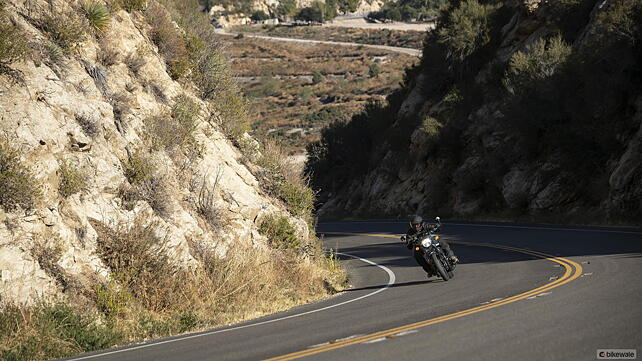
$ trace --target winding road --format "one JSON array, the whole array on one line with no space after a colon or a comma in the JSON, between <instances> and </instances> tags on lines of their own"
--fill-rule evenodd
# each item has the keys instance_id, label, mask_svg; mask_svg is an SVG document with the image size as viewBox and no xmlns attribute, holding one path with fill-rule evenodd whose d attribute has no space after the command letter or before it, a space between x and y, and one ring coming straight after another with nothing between
<instances>
[{"instance_id":1,"label":"winding road","mask_svg":"<svg viewBox=\"0 0 642 361\"><path fill-rule=\"evenodd\" d=\"M337 249L351 277L351 289L329 299L237 325L79 356L72 360L288 360L302 358L313 360L594 360L598 349L642 349L642 281L642 231L638 229L575 228L489 223L445 223L442 228L442 236L449 241L460 260L453 280L446 282L433 278L428 279L410 256L409 251L399 243L397 235L405 231L406 222L339 222L319 224L319 228L328 248Z\"/></svg>"},{"instance_id":2,"label":"winding road","mask_svg":"<svg viewBox=\"0 0 642 361\"><path fill-rule=\"evenodd\" d=\"M326 41L294 38L274 37L262 35L258 35L249 33L243 33L244 37L259 39L269 41L287 42L303 44L316 45L320 44L341 46L358 47L358 46L378 49L420 57L422 53L421 49L398 47L391 46L356 43L332 41ZM222 28L219 28L214 31L219 35L234 36L239 34L235 32L230 32Z\"/></svg>"}]
</instances>

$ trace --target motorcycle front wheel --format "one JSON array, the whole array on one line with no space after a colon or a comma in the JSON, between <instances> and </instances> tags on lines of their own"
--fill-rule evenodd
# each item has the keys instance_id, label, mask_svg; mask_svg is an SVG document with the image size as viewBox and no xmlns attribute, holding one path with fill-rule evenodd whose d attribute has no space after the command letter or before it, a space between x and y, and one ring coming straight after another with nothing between
<instances>
[{"instance_id":1,"label":"motorcycle front wheel","mask_svg":"<svg viewBox=\"0 0 642 361\"><path fill-rule=\"evenodd\" d=\"M451 277L445 269L441 262L438 258L436 253L433 253L431 256L432 261L436 268L438 273L440 276L444 281L448 281Z\"/></svg>"}]
</instances>

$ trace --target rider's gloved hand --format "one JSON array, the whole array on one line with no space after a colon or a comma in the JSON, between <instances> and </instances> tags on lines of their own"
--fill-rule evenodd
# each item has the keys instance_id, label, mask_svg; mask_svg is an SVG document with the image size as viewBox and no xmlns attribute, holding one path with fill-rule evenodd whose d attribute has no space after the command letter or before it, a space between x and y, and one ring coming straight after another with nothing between
<instances>
[{"instance_id":1,"label":"rider's gloved hand","mask_svg":"<svg viewBox=\"0 0 642 361\"><path fill-rule=\"evenodd\" d=\"M407 243L407 237L406 235L402 235L400 238L401 242L406 243Z\"/></svg>"}]
</instances>

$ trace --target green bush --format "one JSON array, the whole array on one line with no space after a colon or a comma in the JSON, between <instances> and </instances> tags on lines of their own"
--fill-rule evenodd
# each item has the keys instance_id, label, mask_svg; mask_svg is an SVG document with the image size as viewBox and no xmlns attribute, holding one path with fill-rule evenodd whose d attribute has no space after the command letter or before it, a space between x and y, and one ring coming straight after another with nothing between
<instances>
[{"instance_id":1,"label":"green bush","mask_svg":"<svg viewBox=\"0 0 642 361\"><path fill-rule=\"evenodd\" d=\"M303 8L293 17L297 20L312 22L317 22L322 23L324 20L324 8L323 4L318 2L313 2L312 6Z\"/></svg>"},{"instance_id":2,"label":"green bush","mask_svg":"<svg viewBox=\"0 0 642 361\"><path fill-rule=\"evenodd\" d=\"M64 161L60 166L58 170L58 174L60 178L58 189L61 196L66 198L74 194L87 189L88 187L87 175L69 162Z\"/></svg>"},{"instance_id":3,"label":"green bush","mask_svg":"<svg viewBox=\"0 0 642 361\"><path fill-rule=\"evenodd\" d=\"M434 118L429 116L426 116L422 122L421 129L422 131L432 138L437 137L439 134L440 129L442 128L442 124Z\"/></svg>"},{"instance_id":4,"label":"green bush","mask_svg":"<svg viewBox=\"0 0 642 361\"><path fill-rule=\"evenodd\" d=\"M224 134L231 140L238 143L244 133L250 130L247 99L238 91L229 91L219 95L219 97L213 100L214 110L217 114L213 118L221 128Z\"/></svg>"},{"instance_id":5,"label":"green bush","mask_svg":"<svg viewBox=\"0 0 642 361\"><path fill-rule=\"evenodd\" d=\"M378 77L381 72L381 69L377 63L372 63L369 65L368 72L368 77L373 78L374 78Z\"/></svg>"},{"instance_id":6,"label":"green bush","mask_svg":"<svg viewBox=\"0 0 642 361\"><path fill-rule=\"evenodd\" d=\"M253 21L261 21L269 19L269 17L265 12L261 10L256 10L258 11L254 11L250 17Z\"/></svg>"},{"instance_id":7,"label":"green bush","mask_svg":"<svg viewBox=\"0 0 642 361\"><path fill-rule=\"evenodd\" d=\"M278 186L278 196L285 201L289 210L295 215L300 216L309 216L314 208L315 195L311 188L304 185L300 185L284 182Z\"/></svg>"},{"instance_id":8,"label":"green bush","mask_svg":"<svg viewBox=\"0 0 642 361\"><path fill-rule=\"evenodd\" d=\"M146 157L139 152L135 152L126 162L123 163L124 174L130 184L139 184L144 182L152 177L156 171L156 167L148 157Z\"/></svg>"},{"instance_id":9,"label":"green bush","mask_svg":"<svg viewBox=\"0 0 642 361\"><path fill-rule=\"evenodd\" d=\"M517 52L511 57L509 67L506 74L505 84L509 90L513 93L544 79L549 78L554 75L556 71L567 59L571 53L571 46L565 43L559 35L548 40L540 39L525 48L527 50Z\"/></svg>"},{"instance_id":10,"label":"green bush","mask_svg":"<svg viewBox=\"0 0 642 361\"><path fill-rule=\"evenodd\" d=\"M94 287L95 297L95 301L100 311L104 313L109 318L117 317L123 314L133 300L132 295L115 281L111 280L106 284L98 284Z\"/></svg>"},{"instance_id":11,"label":"green bush","mask_svg":"<svg viewBox=\"0 0 642 361\"><path fill-rule=\"evenodd\" d=\"M5 142L0 141L0 205L6 211L13 211L19 207L28 210L32 209L41 196L40 186L29 169L20 160L19 153Z\"/></svg>"},{"instance_id":12,"label":"green bush","mask_svg":"<svg viewBox=\"0 0 642 361\"><path fill-rule=\"evenodd\" d=\"M494 5L489 5L481 4L476 0L467 0L460 3L459 7L451 11L447 19L447 23L438 30L438 41L446 46L449 53L449 57L462 61L476 51L490 42L491 33L490 16L496 8Z\"/></svg>"},{"instance_id":13,"label":"green bush","mask_svg":"<svg viewBox=\"0 0 642 361\"><path fill-rule=\"evenodd\" d=\"M105 5L100 2L96 0L87 0L81 5L86 17L88 20L91 27L97 32L101 32L105 31L108 27L111 20L111 16L109 10Z\"/></svg>"},{"instance_id":14,"label":"green bush","mask_svg":"<svg viewBox=\"0 0 642 361\"><path fill-rule=\"evenodd\" d=\"M315 71L312 76L312 83L316 85L317 84L321 83L324 79L324 78L323 74L318 71Z\"/></svg>"},{"instance_id":15,"label":"green bush","mask_svg":"<svg viewBox=\"0 0 642 361\"><path fill-rule=\"evenodd\" d=\"M282 249L294 249L300 247L300 241L296 234L296 230L289 221L286 216L268 215L263 219L259 228L259 232L263 235L267 237L270 244L274 247Z\"/></svg>"}]
</instances>

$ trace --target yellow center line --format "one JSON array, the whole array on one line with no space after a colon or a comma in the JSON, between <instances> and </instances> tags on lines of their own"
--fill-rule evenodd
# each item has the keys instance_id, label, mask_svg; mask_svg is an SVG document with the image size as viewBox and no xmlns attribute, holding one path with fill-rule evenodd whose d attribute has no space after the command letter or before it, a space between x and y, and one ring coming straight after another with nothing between
<instances>
[{"instance_id":1,"label":"yellow center line","mask_svg":"<svg viewBox=\"0 0 642 361\"><path fill-rule=\"evenodd\" d=\"M554 281L533 289L507 298L499 301L426 320L358 337L292 353L272 358L266 359L266 361L280 361L296 359L380 338L392 336L401 332L408 331L454 319L509 304L558 287L577 279L582 273L582 268L580 264L565 258L549 255L541 252L523 249L515 247L484 243L479 243L459 241L450 241L450 243L472 246L478 246L501 249L517 252L530 255L557 263L561 265L565 268L565 272L563 276ZM397 238L399 235L379 234L365 234L342 232L324 232L327 234L343 234L353 236L384 237L385 238Z\"/></svg>"}]
</instances>

